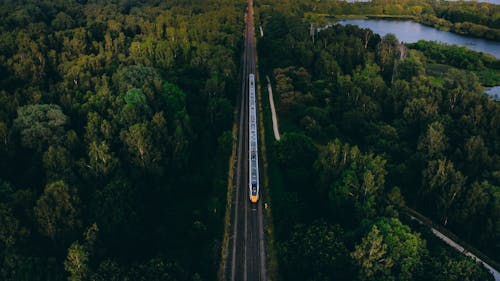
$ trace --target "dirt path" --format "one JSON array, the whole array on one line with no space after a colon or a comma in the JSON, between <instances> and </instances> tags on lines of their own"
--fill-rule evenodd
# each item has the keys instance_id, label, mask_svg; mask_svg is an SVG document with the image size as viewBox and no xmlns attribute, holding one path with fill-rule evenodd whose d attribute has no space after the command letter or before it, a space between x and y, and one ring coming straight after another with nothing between
<instances>
[{"instance_id":1,"label":"dirt path","mask_svg":"<svg viewBox=\"0 0 500 281\"><path fill-rule=\"evenodd\" d=\"M280 139L280 135L278 125L277 117L275 108L273 95L272 91L272 87L270 81L269 76L266 76L267 82L268 82L267 87L269 95L269 100L271 108L272 115L273 129L275 140L279 141Z\"/></svg>"},{"instance_id":2,"label":"dirt path","mask_svg":"<svg viewBox=\"0 0 500 281\"><path fill-rule=\"evenodd\" d=\"M495 281L500 281L500 273L473 254L467 251L461 246L434 228L431 228L432 232L439 238L445 242L445 243L459 251L465 255L471 257L477 262L478 262L482 263L484 267L488 269L492 274L494 277Z\"/></svg>"},{"instance_id":3,"label":"dirt path","mask_svg":"<svg viewBox=\"0 0 500 281\"><path fill-rule=\"evenodd\" d=\"M441 232L436 229L432 227L430 227L433 234L450 246L467 256L472 257L476 262L480 262L485 268L489 270L494 277L495 281L500 281L500 273L495 269L491 266L473 254L469 252L462 246ZM423 221L411 215L411 218L420 222L421 223L425 224Z\"/></svg>"}]
</instances>

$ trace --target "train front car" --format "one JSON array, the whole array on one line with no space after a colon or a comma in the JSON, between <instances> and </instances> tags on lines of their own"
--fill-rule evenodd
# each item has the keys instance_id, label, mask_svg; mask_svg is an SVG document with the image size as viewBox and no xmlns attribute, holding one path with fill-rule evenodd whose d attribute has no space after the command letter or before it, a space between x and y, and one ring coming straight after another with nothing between
<instances>
[{"instance_id":1,"label":"train front car","mask_svg":"<svg viewBox=\"0 0 500 281\"><path fill-rule=\"evenodd\" d=\"M254 74L250 74L249 77L249 198L252 203L256 203L259 198L259 176L258 153L258 148L256 108L255 80Z\"/></svg>"}]
</instances>

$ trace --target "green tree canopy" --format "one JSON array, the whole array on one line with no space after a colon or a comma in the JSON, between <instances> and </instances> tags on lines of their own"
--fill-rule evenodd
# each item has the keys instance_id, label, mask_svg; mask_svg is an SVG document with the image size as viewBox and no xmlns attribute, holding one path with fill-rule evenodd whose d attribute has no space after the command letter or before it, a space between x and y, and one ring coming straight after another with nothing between
<instances>
[{"instance_id":1,"label":"green tree canopy","mask_svg":"<svg viewBox=\"0 0 500 281\"><path fill-rule=\"evenodd\" d=\"M431 123L428 127L427 132L422 136L418 145L418 150L424 153L424 157L427 159L437 159L443 156L447 147L447 141L443 126L440 122L436 122Z\"/></svg>"},{"instance_id":2,"label":"green tree canopy","mask_svg":"<svg viewBox=\"0 0 500 281\"><path fill-rule=\"evenodd\" d=\"M460 171L456 171L452 162L445 159L435 160L429 161L427 167L423 172L422 194L428 201L427 203L431 209L435 212L441 222L445 225L447 224L452 208L456 208L458 201L464 190L465 184L465 178Z\"/></svg>"},{"instance_id":3,"label":"green tree canopy","mask_svg":"<svg viewBox=\"0 0 500 281\"><path fill-rule=\"evenodd\" d=\"M146 105L146 98L141 89L135 88L131 88L133 89L128 90L125 96L125 101L127 105L134 106L142 106Z\"/></svg>"},{"instance_id":4,"label":"green tree canopy","mask_svg":"<svg viewBox=\"0 0 500 281\"><path fill-rule=\"evenodd\" d=\"M359 218L371 216L375 214L375 204L379 195L382 191L384 187L386 171L385 166L386 161L382 157L363 153L356 146L352 147L346 143L342 143L337 138L334 142L330 142L325 149L320 155L315 165L320 177L320 182L323 186L328 187L328 195L330 203L336 212L346 212L355 211L356 216Z\"/></svg>"},{"instance_id":5,"label":"green tree canopy","mask_svg":"<svg viewBox=\"0 0 500 281\"><path fill-rule=\"evenodd\" d=\"M313 280L341 280L348 278L350 265L346 247L343 242L344 238L343 230L339 226L331 225L323 221L319 221L307 226L301 225L297 225L286 242L280 245L279 249L282 256L286 273L284 277L288 279Z\"/></svg>"},{"instance_id":6,"label":"green tree canopy","mask_svg":"<svg viewBox=\"0 0 500 281\"><path fill-rule=\"evenodd\" d=\"M67 257L64 263L65 270L71 275L68 278L69 281L80 281L87 280L89 269L89 254L84 246L77 242L75 242L69 247Z\"/></svg>"},{"instance_id":7,"label":"green tree canopy","mask_svg":"<svg viewBox=\"0 0 500 281\"><path fill-rule=\"evenodd\" d=\"M468 257L464 257L455 259L451 258L446 259L446 263L441 267L436 280L441 281L493 281L494 279L492 275L484 268L483 268L473 260Z\"/></svg>"},{"instance_id":8,"label":"green tree canopy","mask_svg":"<svg viewBox=\"0 0 500 281\"><path fill-rule=\"evenodd\" d=\"M37 201L34 209L34 213L40 232L44 235L52 239L61 238L79 226L78 211L78 207L79 199L74 190L68 186L64 181L57 181L46 185L43 193Z\"/></svg>"},{"instance_id":9,"label":"green tree canopy","mask_svg":"<svg viewBox=\"0 0 500 281\"><path fill-rule=\"evenodd\" d=\"M68 117L64 114L59 106L54 104L39 104L35 105L29 105L18 108L18 116L14 121L14 127L20 132L22 144L27 147L34 149L40 152L49 144L56 144L61 142L64 134L64 127L68 122Z\"/></svg>"},{"instance_id":10,"label":"green tree canopy","mask_svg":"<svg viewBox=\"0 0 500 281\"><path fill-rule=\"evenodd\" d=\"M371 229L363 239L361 243L355 246L355 250L351 255L356 261L360 269L359 276L361 280L399 280L406 281L413 280L414 276L422 269L424 259L427 253L425 240L422 239L419 234L412 233L408 226L404 225L396 218L390 219L381 219L375 222Z\"/></svg>"}]
</instances>

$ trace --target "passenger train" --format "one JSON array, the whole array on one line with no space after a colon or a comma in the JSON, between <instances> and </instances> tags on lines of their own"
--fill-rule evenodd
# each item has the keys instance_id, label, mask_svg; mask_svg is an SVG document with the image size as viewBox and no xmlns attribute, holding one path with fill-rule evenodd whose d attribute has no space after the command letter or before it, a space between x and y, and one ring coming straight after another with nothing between
<instances>
[{"instance_id":1,"label":"passenger train","mask_svg":"<svg viewBox=\"0 0 500 281\"><path fill-rule=\"evenodd\" d=\"M255 82L255 78L254 74L249 74L249 116L248 120L249 124L249 198L252 203L256 203L259 198L259 176L258 153L258 143L257 122L256 105Z\"/></svg>"}]
</instances>

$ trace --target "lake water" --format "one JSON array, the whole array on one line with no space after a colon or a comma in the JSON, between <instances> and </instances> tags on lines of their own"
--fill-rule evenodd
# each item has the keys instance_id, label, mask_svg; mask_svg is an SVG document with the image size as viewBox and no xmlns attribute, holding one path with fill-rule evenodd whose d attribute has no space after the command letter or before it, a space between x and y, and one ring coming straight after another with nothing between
<instances>
[{"instance_id":1,"label":"lake water","mask_svg":"<svg viewBox=\"0 0 500 281\"><path fill-rule=\"evenodd\" d=\"M499 101L500 101L500 86L495 86L497 87L493 87L486 90L485 93L489 95L492 99Z\"/></svg>"},{"instance_id":2,"label":"lake water","mask_svg":"<svg viewBox=\"0 0 500 281\"><path fill-rule=\"evenodd\" d=\"M493 4L498 5L500 4L500 0L480 0L477 2L485 2ZM474 0L469 0L472 1Z\"/></svg>"},{"instance_id":3,"label":"lake water","mask_svg":"<svg viewBox=\"0 0 500 281\"><path fill-rule=\"evenodd\" d=\"M388 33L392 33L396 35L399 40L404 42L411 43L417 42L419 40L437 41L449 44L461 45L473 50L490 54L500 59L500 42L493 41L459 35L449 32L443 31L411 21L381 20L367 19L369 20L342 20L340 24L349 24L356 25L363 28L369 28L382 36ZM484 92L489 95L492 99L500 101L500 86L496 86L488 89Z\"/></svg>"},{"instance_id":4,"label":"lake water","mask_svg":"<svg viewBox=\"0 0 500 281\"><path fill-rule=\"evenodd\" d=\"M477 2L485 2L494 4L499 5L500 5L500 0L480 0ZM348 2L370 2L370 0L345 0ZM469 0L472 1L474 0Z\"/></svg>"},{"instance_id":5,"label":"lake water","mask_svg":"<svg viewBox=\"0 0 500 281\"><path fill-rule=\"evenodd\" d=\"M399 40L408 43L413 43L419 40L437 41L449 44L461 45L473 50L490 54L500 59L500 42L471 37L463 36L449 32L440 30L411 21L367 19L355 19L353 20L342 20L340 24L349 24L356 25L363 28L369 28L382 36L388 33L392 33L396 35Z\"/></svg>"}]
</instances>

